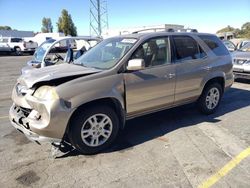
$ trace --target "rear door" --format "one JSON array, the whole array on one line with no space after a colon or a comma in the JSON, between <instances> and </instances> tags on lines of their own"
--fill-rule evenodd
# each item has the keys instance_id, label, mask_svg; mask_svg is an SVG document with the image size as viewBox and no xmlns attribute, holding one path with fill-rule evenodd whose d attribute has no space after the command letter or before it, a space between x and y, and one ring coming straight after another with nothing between
<instances>
[{"instance_id":1,"label":"rear door","mask_svg":"<svg viewBox=\"0 0 250 188\"><path fill-rule=\"evenodd\" d=\"M144 59L146 68L143 70L125 73L126 103L127 112L129 116L130 115L143 113L148 111L152 111L156 109L173 105L174 98L175 76L175 65L171 63L171 58L169 37L161 37L157 38L154 38L147 41L140 46L138 48L134 53L130 59Z\"/></svg>"},{"instance_id":2,"label":"rear door","mask_svg":"<svg viewBox=\"0 0 250 188\"><path fill-rule=\"evenodd\" d=\"M175 102L175 104L187 102L196 98L200 94L200 90L201 84L203 79L210 70L209 63L207 56L203 50L197 42L191 36L187 36L173 35L173 42L175 47L175 51L176 77Z\"/></svg>"}]
</instances>

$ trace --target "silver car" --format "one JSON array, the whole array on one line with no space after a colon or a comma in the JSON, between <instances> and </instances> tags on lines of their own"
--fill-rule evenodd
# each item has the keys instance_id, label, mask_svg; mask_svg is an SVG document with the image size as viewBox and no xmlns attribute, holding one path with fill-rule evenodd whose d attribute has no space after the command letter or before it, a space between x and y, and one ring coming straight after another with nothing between
<instances>
[{"instance_id":1,"label":"silver car","mask_svg":"<svg viewBox=\"0 0 250 188\"><path fill-rule=\"evenodd\" d=\"M243 47L236 51L232 54L233 60L233 70L236 80L237 78L250 79L250 43L245 44Z\"/></svg>"},{"instance_id":2,"label":"silver car","mask_svg":"<svg viewBox=\"0 0 250 188\"><path fill-rule=\"evenodd\" d=\"M71 143L76 149L85 154L92 154L100 152L112 144L120 131L124 128L126 120L147 114L197 101L200 111L208 115L214 112L218 107L225 90L233 84L232 59L228 51L221 41L214 35L208 34L192 33L156 32L154 33L141 33L115 37L104 40L88 51L82 56L71 64L64 64L46 67L34 70L19 77L12 93L13 104L10 110L9 117L13 126L32 140L39 143L45 141L57 144L67 142Z\"/></svg>"},{"instance_id":3,"label":"silver car","mask_svg":"<svg viewBox=\"0 0 250 188\"><path fill-rule=\"evenodd\" d=\"M22 74L24 74L29 71L35 68L40 68L53 65L64 63L70 63L74 60L78 58L83 54L89 49L93 47L103 39L96 37L85 36L79 37L72 37L66 36L68 37L60 37L62 38L56 40L54 39L49 39L42 43L36 50L33 56L32 60L28 61L26 66L21 70Z\"/></svg>"},{"instance_id":4,"label":"silver car","mask_svg":"<svg viewBox=\"0 0 250 188\"><path fill-rule=\"evenodd\" d=\"M236 50L237 49L233 42L232 42L228 40L223 40L224 45L225 45L230 52L232 52Z\"/></svg>"}]
</instances>

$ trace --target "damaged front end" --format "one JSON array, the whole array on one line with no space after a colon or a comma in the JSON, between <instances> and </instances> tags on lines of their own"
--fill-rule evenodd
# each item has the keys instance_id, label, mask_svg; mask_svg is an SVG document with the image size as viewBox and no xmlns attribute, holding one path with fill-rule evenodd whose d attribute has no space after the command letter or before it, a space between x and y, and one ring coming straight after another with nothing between
<instances>
[{"instance_id":1,"label":"damaged front end","mask_svg":"<svg viewBox=\"0 0 250 188\"><path fill-rule=\"evenodd\" d=\"M60 97L58 86L65 83L78 78L94 74L100 72L101 70L70 64L64 64L56 66L48 67L33 70L26 74L22 75L18 78L17 83L14 88L12 94L13 105L11 107L9 113L9 117L12 124L15 128L26 135L29 139L38 143L42 142L59 143L63 140L70 118L75 109L71 105L70 99L66 99L62 98L62 92Z\"/></svg>"},{"instance_id":2,"label":"damaged front end","mask_svg":"<svg viewBox=\"0 0 250 188\"><path fill-rule=\"evenodd\" d=\"M61 139L52 138L44 136L39 135L34 132L31 131L30 127L30 123L31 123L28 118L28 114L33 110L29 109L25 109L14 104L13 104L10 110L10 113L9 117L12 124L16 129L17 130L25 135L28 139L39 144L42 142L59 143L61 142ZM30 112L27 112L28 111Z\"/></svg>"},{"instance_id":3,"label":"damaged front end","mask_svg":"<svg viewBox=\"0 0 250 188\"><path fill-rule=\"evenodd\" d=\"M27 89L25 86L18 83L13 90L12 95L13 104L10 109L9 113L9 117L12 124L16 129L26 135L26 137L30 140L40 144L42 142L59 143L61 142L65 132L69 118L73 109L70 108L70 103L62 99L56 94L56 90L54 86L40 86L36 89Z\"/></svg>"}]
</instances>

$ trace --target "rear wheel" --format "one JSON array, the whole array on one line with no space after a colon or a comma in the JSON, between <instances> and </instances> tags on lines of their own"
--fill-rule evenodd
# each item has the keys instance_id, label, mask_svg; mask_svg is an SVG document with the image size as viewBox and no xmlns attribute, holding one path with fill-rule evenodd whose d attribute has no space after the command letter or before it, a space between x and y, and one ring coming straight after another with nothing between
<instances>
[{"instance_id":1,"label":"rear wheel","mask_svg":"<svg viewBox=\"0 0 250 188\"><path fill-rule=\"evenodd\" d=\"M15 55L19 56L22 55L22 52L20 47L17 47L13 50L15 50Z\"/></svg>"},{"instance_id":2,"label":"rear wheel","mask_svg":"<svg viewBox=\"0 0 250 188\"><path fill-rule=\"evenodd\" d=\"M87 108L88 109L81 110L75 115L72 122L70 126L69 138L72 145L79 151L84 154L94 154L98 153L106 148L111 145L117 136L119 131L119 121L117 116L115 112L110 107L104 106L95 107Z\"/></svg>"},{"instance_id":3,"label":"rear wheel","mask_svg":"<svg viewBox=\"0 0 250 188\"><path fill-rule=\"evenodd\" d=\"M213 83L205 87L198 101L198 105L201 112L205 114L211 114L215 112L219 105L221 100L222 94L223 94L221 85L218 83Z\"/></svg>"}]
</instances>

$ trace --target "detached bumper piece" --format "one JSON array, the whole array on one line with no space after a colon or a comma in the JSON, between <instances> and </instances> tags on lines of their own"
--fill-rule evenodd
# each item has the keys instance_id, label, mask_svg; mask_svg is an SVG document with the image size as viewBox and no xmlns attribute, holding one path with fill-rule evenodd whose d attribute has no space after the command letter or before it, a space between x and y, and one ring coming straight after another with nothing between
<instances>
[{"instance_id":1,"label":"detached bumper piece","mask_svg":"<svg viewBox=\"0 0 250 188\"><path fill-rule=\"evenodd\" d=\"M12 124L18 131L22 133L30 140L38 144L41 144L41 142L58 143L62 142L61 141L61 139L58 139L46 137L39 135L33 132L32 131L30 128L30 122L29 122L27 117L28 117L32 110L30 109L20 107L13 104L11 108L10 107L9 117Z\"/></svg>"}]
</instances>

